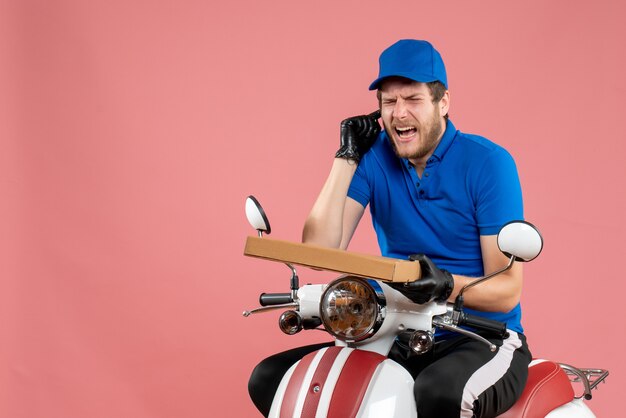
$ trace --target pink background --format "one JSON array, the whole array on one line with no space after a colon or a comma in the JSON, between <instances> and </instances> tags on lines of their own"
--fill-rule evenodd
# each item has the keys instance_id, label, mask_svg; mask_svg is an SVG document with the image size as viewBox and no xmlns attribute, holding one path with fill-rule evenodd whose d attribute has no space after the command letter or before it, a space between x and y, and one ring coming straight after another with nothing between
<instances>
[{"instance_id":1,"label":"pink background","mask_svg":"<svg viewBox=\"0 0 626 418\"><path fill-rule=\"evenodd\" d=\"M260 291L286 291L289 275L285 266L242 257L245 236L252 233L242 210L246 195L256 194L272 220L275 238L298 240L304 220L324 180L337 146L339 120L375 109L376 101L366 85L376 76L378 53L398 38L429 38L445 57L450 82L452 119L461 130L484 135L507 147L517 160L523 186L527 219L540 226L546 242L543 255L525 269L524 321L534 354L585 367L608 367L612 375L590 404L599 417L617 417L624 372L623 267L626 229L624 96L626 92L624 3L615 1L433 2L401 1L158 1L2 0L0 12L0 416L9 418L210 417L256 417L247 395L247 377L256 363L270 353L326 338L316 331L287 338L276 328L277 313L243 319L240 312L255 305ZM365 218L351 248L377 253L370 221ZM299 271L303 282L332 278L332 274Z\"/></svg>"}]
</instances>

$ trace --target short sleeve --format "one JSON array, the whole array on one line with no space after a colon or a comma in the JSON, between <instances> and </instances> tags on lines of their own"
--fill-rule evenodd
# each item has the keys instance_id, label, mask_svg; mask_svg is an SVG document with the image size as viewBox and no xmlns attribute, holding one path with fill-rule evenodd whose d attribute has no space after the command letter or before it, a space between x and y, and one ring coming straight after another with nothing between
<instances>
[{"instance_id":1,"label":"short sleeve","mask_svg":"<svg viewBox=\"0 0 626 418\"><path fill-rule=\"evenodd\" d=\"M364 207L366 207L370 201L371 193L370 185L369 184L366 173L366 163L364 158L359 165L352 179L348 192L348 197L352 198L358 202Z\"/></svg>"},{"instance_id":2,"label":"short sleeve","mask_svg":"<svg viewBox=\"0 0 626 418\"><path fill-rule=\"evenodd\" d=\"M523 206L522 193L517 169L513 157L504 149L499 147L490 152L480 169L475 180L477 185L475 192L475 215L480 235L496 235L502 226L510 221L523 219Z\"/></svg>"}]
</instances>

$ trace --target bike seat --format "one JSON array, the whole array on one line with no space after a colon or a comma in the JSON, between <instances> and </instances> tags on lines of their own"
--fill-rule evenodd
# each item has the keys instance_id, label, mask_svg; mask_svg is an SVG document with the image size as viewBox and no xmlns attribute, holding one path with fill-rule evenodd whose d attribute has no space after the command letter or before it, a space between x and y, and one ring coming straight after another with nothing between
<instances>
[{"instance_id":1,"label":"bike seat","mask_svg":"<svg viewBox=\"0 0 626 418\"><path fill-rule=\"evenodd\" d=\"M511 408L503 414L499 415L499 418L543 418L552 410L571 401L574 396L574 392L568 377L558 364L551 361L539 359L535 359L529 365L529 371L528 380L520 398Z\"/></svg>"}]
</instances>

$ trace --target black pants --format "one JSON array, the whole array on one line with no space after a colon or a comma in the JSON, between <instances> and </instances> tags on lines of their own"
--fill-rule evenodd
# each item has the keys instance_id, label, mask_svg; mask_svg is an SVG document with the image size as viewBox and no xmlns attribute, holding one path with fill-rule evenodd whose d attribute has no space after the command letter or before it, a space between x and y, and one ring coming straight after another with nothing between
<instances>
[{"instance_id":1,"label":"black pants","mask_svg":"<svg viewBox=\"0 0 626 418\"><path fill-rule=\"evenodd\" d=\"M526 382L531 355L523 335L511 332L511 337L505 341L494 339L489 339L500 348L494 353L489 351L485 344L463 336L439 340L430 352L420 356L395 343L388 357L404 366L415 379L414 392L419 418L475 417L482 418L495 417L510 408L520 396ZM302 347L276 354L262 361L253 371L248 387L250 395L255 405L265 417L269 414L273 397L283 376L292 365L308 353L333 345L331 342Z\"/></svg>"}]
</instances>

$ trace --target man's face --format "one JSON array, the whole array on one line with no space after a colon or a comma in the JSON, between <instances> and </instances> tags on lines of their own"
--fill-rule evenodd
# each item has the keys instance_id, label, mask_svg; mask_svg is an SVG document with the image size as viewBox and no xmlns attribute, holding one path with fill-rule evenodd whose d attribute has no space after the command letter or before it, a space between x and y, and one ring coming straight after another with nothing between
<instances>
[{"instance_id":1,"label":"man's face","mask_svg":"<svg viewBox=\"0 0 626 418\"><path fill-rule=\"evenodd\" d=\"M382 83L380 90L380 96L381 116L386 132L391 139L396 153L399 157L408 159L415 163L425 160L432 154L445 128L445 120L441 115L447 113L449 96L447 92L439 102L433 103L430 91L426 84L400 78L391 78Z\"/></svg>"}]
</instances>

